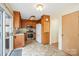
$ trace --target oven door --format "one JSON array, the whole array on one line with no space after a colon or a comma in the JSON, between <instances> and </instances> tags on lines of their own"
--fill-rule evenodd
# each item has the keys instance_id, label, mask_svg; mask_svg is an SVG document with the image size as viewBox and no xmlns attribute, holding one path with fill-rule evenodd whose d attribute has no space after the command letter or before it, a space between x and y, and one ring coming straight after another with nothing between
<instances>
[{"instance_id":1,"label":"oven door","mask_svg":"<svg viewBox=\"0 0 79 59\"><path fill-rule=\"evenodd\" d=\"M27 39L33 39L33 33L27 33Z\"/></svg>"}]
</instances>

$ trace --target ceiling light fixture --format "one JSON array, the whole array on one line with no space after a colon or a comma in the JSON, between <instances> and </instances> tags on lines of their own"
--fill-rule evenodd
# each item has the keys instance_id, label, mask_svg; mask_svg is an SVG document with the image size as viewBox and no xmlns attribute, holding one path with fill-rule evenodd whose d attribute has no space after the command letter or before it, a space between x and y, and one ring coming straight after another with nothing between
<instances>
[{"instance_id":1,"label":"ceiling light fixture","mask_svg":"<svg viewBox=\"0 0 79 59\"><path fill-rule=\"evenodd\" d=\"M44 8L42 4L38 4L37 3L36 8L38 11L42 11L43 9Z\"/></svg>"}]
</instances>

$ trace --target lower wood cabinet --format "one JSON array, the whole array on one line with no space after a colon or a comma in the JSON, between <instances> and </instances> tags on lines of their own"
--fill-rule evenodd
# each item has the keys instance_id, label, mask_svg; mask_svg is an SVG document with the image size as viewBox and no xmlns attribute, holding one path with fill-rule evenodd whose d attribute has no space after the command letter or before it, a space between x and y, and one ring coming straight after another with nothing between
<instances>
[{"instance_id":1,"label":"lower wood cabinet","mask_svg":"<svg viewBox=\"0 0 79 59\"><path fill-rule=\"evenodd\" d=\"M19 48L24 47L26 42L25 35L20 35L16 34L14 37L14 48Z\"/></svg>"}]
</instances>

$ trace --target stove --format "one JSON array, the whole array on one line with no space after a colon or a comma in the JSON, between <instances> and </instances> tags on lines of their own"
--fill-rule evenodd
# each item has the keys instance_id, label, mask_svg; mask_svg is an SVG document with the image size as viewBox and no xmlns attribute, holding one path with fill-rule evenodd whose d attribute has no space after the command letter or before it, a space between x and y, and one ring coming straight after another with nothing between
<instances>
[{"instance_id":1,"label":"stove","mask_svg":"<svg viewBox=\"0 0 79 59\"><path fill-rule=\"evenodd\" d=\"M27 37L26 35L27 39L34 39L34 32L32 31L27 31Z\"/></svg>"}]
</instances>

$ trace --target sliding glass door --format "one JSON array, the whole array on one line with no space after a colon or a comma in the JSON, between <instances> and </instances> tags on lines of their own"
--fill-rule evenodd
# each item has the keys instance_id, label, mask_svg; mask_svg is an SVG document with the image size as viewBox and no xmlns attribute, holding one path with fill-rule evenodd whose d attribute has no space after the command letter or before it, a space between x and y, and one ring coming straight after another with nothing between
<instances>
[{"instance_id":1,"label":"sliding glass door","mask_svg":"<svg viewBox=\"0 0 79 59\"><path fill-rule=\"evenodd\" d=\"M10 46L10 20L9 17L10 19L9 14L8 16L5 12L5 54L6 56L9 52Z\"/></svg>"},{"instance_id":2,"label":"sliding glass door","mask_svg":"<svg viewBox=\"0 0 79 59\"><path fill-rule=\"evenodd\" d=\"M0 7L0 55L6 56L10 54L10 53L13 48L13 20L12 16L8 14L5 10Z\"/></svg>"},{"instance_id":3,"label":"sliding glass door","mask_svg":"<svg viewBox=\"0 0 79 59\"><path fill-rule=\"evenodd\" d=\"M5 14L5 55L9 55L10 52L12 48L12 41L13 43L12 39L13 41L13 37L12 24L12 17L10 16L6 13Z\"/></svg>"}]
</instances>

